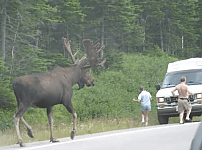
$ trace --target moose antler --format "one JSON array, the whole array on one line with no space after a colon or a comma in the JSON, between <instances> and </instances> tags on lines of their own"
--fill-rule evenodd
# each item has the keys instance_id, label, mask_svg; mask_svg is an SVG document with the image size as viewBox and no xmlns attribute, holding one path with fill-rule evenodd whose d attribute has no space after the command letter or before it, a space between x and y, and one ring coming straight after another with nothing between
<instances>
[{"instance_id":1,"label":"moose antler","mask_svg":"<svg viewBox=\"0 0 202 150\"><path fill-rule=\"evenodd\" d=\"M94 68L98 66L103 66L106 61L106 59L104 59L101 63L97 63L102 60L102 58L98 58L98 56L101 50L102 50L106 47L103 45L98 51L97 48L100 44L100 43L95 44L97 45L93 45L93 41L92 41L89 39L84 39L83 42L84 47L87 54L90 65L87 65L83 67L86 68ZM65 47L70 56L73 63L76 64L84 64L86 59L86 54L84 54L84 55L81 59L77 59L77 61L75 58L79 51L77 50L78 51L74 54L72 54L71 47L71 40L68 41L67 39L63 37L62 40Z\"/></svg>"},{"instance_id":2,"label":"moose antler","mask_svg":"<svg viewBox=\"0 0 202 150\"><path fill-rule=\"evenodd\" d=\"M72 54L71 47L71 40L68 41L67 39L63 37L62 40L65 47L70 56L73 63L75 64L79 64L85 61L86 57L86 54L84 54L84 55L80 60L78 59L76 60L75 58L79 51L78 49L75 54Z\"/></svg>"},{"instance_id":3,"label":"moose antler","mask_svg":"<svg viewBox=\"0 0 202 150\"><path fill-rule=\"evenodd\" d=\"M84 67L87 68L94 68L98 66L103 66L106 61L106 59L105 59L100 63L97 62L102 60L102 58L98 58L98 56L101 50L103 50L105 47L103 44L99 50L97 50L97 47L101 44L99 43L95 44L97 45L93 45L93 41L89 39L84 39L83 42L84 47L88 57L88 59L90 63L90 65Z\"/></svg>"}]
</instances>

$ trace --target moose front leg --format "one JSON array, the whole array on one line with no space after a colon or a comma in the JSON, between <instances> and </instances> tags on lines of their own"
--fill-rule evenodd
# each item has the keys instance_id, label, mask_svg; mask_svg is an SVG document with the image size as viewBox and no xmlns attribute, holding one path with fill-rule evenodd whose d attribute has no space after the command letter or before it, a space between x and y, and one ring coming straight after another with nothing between
<instances>
[{"instance_id":1,"label":"moose front leg","mask_svg":"<svg viewBox=\"0 0 202 150\"><path fill-rule=\"evenodd\" d=\"M71 132L71 136L70 136L72 140L74 139L76 132L76 123L77 115L75 111L73 114L73 120L74 118L73 123L73 131Z\"/></svg>"},{"instance_id":2,"label":"moose front leg","mask_svg":"<svg viewBox=\"0 0 202 150\"><path fill-rule=\"evenodd\" d=\"M73 115L73 130L71 132L70 136L72 140L74 139L76 132L76 123L77 115L75 111L74 110L73 106L71 102L65 104L64 105L69 112Z\"/></svg>"},{"instance_id":3,"label":"moose front leg","mask_svg":"<svg viewBox=\"0 0 202 150\"><path fill-rule=\"evenodd\" d=\"M50 134L50 142L54 142L52 143L56 142L60 142L54 138L53 135L53 116L52 107L48 107L50 108L47 108L47 115L49 120L50 132L51 136Z\"/></svg>"}]
</instances>

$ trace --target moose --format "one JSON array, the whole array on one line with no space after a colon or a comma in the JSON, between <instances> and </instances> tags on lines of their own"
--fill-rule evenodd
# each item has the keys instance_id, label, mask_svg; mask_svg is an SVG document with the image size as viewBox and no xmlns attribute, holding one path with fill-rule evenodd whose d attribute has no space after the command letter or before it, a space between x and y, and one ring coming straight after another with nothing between
<instances>
[{"instance_id":1,"label":"moose","mask_svg":"<svg viewBox=\"0 0 202 150\"><path fill-rule=\"evenodd\" d=\"M77 115L73 107L71 100L73 93L72 86L78 84L80 89L85 86L94 86L94 80L91 74L87 72L87 68L94 68L98 66L103 66L107 59L99 58L99 52L105 48L104 44L98 51L98 44L94 45L90 39L83 39L83 45L87 55L86 54L80 59L75 58L79 51L72 55L71 46L71 41L63 37L62 40L65 47L68 53L69 54L74 65L67 67L62 68L58 66L54 67L46 73L25 75L19 77L14 80L13 85L14 93L16 97L17 103L17 111L14 116L14 120L17 134L18 138L18 143L21 147L25 146L22 140L19 127L19 121L21 120L27 128L27 133L29 137L34 138L31 126L27 123L23 117L23 115L30 106L36 108L46 108L50 129L50 142L60 142L53 137L53 117L52 106L59 104L63 104L68 111L73 115L73 129L70 134L71 139L73 140L75 136L76 132L76 121Z\"/></svg>"}]
</instances>

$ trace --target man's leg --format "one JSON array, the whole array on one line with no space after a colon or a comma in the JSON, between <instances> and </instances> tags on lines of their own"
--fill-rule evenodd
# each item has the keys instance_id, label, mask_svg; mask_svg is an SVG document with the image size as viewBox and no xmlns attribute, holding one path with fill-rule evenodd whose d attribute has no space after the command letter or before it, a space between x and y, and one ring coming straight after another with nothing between
<instances>
[{"instance_id":1,"label":"man's leg","mask_svg":"<svg viewBox=\"0 0 202 150\"><path fill-rule=\"evenodd\" d=\"M146 122L145 124L147 127L148 123L148 117L149 111L146 111Z\"/></svg>"},{"instance_id":2,"label":"man's leg","mask_svg":"<svg viewBox=\"0 0 202 150\"><path fill-rule=\"evenodd\" d=\"M183 116L184 112L181 112L179 115L180 120L180 124L184 123L183 122Z\"/></svg>"},{"instance_id":3,"label":"man's leg","mask_svg":"<svg viewBox=\"0 0 202 150\"><path fill-rule=\"evenodd\" d=\"M189 116L191 112L191 110L187 111L186 119L189 120L190 119Z\"/></svg>"},{"instance_id":4,"label":"man's leg","mask_svg":"<svg viewBox=\"0 0 202 150\"><path fill-rule=\"evenodd\" d=\"M187 109L187 113L186 117L185 122L192 122L191 118L190 120L191 107L188 111Z\"/></svg>"},{"instance_id":5,"label":"man's leg","mask_svg":"<svg viewBox=\"0 0 202 150\"><path fill-rule=\"evenodd\" d=\"M185 101L178 99L178 111L180 120L180 124L183 124L183 120L184 110L184 103L183 102Z\"/></svg>"},{"instance_id":6,"label":"man's leg","mask_svg":"<svg viewBox=\"0 0 202 150\"><path fill-rule=\"evenodd\" d=\"M189 102L187 102L185 106L186 111L187 109L186 121L188 120L191 121L190 116L189 118L191 111L191 106Z\"/></svg>"},{"instance_id":7,"label":"man's leg","mask_svg":"<svg viewBox=\"0 0 202 150\"><path fill-rule=\"evenodd\" d=\"M144 115L145 110L145 106L141 105L142 117L142 126L144 124L145 120L145 113Z\"/></svg>"},{"instance_id":8,"label":"man's leg","mask_svg":"<svg viewBox=\"0 0 202 150\"><path fill-rule=\"evenodd\" d=\"M142 124L145 122L144 117L145 119L144 111L142 111Z\"/></svg>"}]
</instances>

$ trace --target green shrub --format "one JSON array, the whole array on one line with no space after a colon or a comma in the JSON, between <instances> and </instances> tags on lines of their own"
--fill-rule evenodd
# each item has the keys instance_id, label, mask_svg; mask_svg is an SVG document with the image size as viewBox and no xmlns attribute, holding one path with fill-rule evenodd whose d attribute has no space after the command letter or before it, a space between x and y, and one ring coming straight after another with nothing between
<instances>
[{"instance_id":1,"label":"green shrub","mask_svg":"<svg viewBox=\"0 0 202 150\"><path fill-rule=\"evenodd\" d=\"M150 92L153 98L152 105L152 110L151 114L156 116L156 104L155 97L156 91L155 86L158 78L161 82L165 75L168 63L176 61L177 59L166 55L158 56L153 56L145 54L131 54L129 55L123 54L121 59L122 63L121 65L122 69L113 68L109 70L104 70L103 67L99 73L97 73L96 70L91 70L91 74L92 74L95 80L95 86L91 87L85 87L78 91L78 85L73 86L73 94L72 101L74 108L77 113L79 119L82 120L104 117L123 117L140 116L141 113L140 108L140 103L133 102L133 98L137 98L140 92L139 87L144 86L146 90ZM41 109L29 108L25 115L24 114L25 120L29 123L37 123L48 124L48 120L45 109ZM58 105L53 107L53 112L54 122L67 122L72 121L72 116L66 109L63 105ZM6 117L10 119L5 119L5 116L1 117L0 128L2 129L11 126L13 123L13 118L14 112L8 112ZM2 116L3 112L0 112Z\"/></svg>"},{"instance_id":2,"label":"green shrub","mask_svg":"<svg viewBox=\"0 0 202 150\"><path fill-rule=\"evenodd\" d=\"M132 98L137 98L140 91L138 87L143 86L152 94L153 98L152 106L153 108L152 110L156 112L155 103L155 97L156 91L155 87L157 79L163 80L169 62L175 61L178 59L167 56L156 57L156 56L152 57L148 55L138 54L134 54L132 55L123 55L123 60L122 69L118 71L116 69L114 70L103 72L98 75L94 75L95 81L95 87L86 88L86 87L78 91L74 91L74 94L72 100L76 111L77 111L78 115L81 120L85 118L93 117L106 117L111 116L116 117L136 115L140 115L140 104L133 102Z\"/></svg>"}]
</instances>

